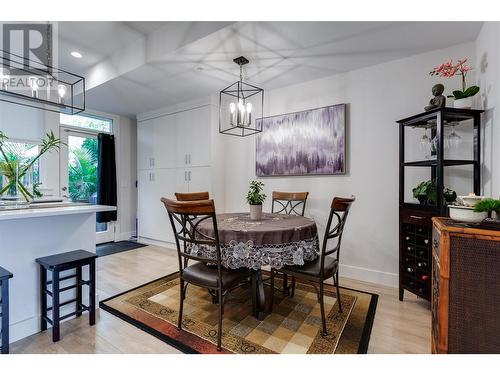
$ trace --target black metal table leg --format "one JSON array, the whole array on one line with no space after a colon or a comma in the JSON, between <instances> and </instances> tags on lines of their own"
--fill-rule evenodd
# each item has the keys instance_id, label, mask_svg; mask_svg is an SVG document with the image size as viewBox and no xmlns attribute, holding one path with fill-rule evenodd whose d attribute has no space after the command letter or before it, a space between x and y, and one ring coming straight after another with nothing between
<instances>
[{"instance_id":1,"label":"black metal table leg","mask_svg":"<svg viewBox=\"0 0 500 375\"><path fill-rule=\"evenodd\" d=\"M265 298L264 285L262 276L262 272L259 268L259 270L255 270L252 274L252 297L253 315L259 320L263 320L265 316L265 308L266 310L265 302Z\"/></svg>"},{"instance_id":2,"label":"black metal table leg","mask_svg":"<svg viewBox=\"0 0 500 375\"><path fill-rule=\"evenodd\" d=\"M1 316L1 354L9 354L9 290L8 286L10 280L6 279L1 281L1 298L2 302L1 311L2 315Z\"/></svg>"}]
</instances>

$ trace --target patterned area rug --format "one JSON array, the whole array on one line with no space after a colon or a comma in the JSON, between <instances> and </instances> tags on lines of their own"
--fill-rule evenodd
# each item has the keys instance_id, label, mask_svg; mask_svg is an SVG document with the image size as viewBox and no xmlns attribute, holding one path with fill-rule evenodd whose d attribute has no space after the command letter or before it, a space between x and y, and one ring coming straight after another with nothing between
<instances>
[{"instance_id":1,"label":"patterned area rug","mask_svg":"<svg viewBox=\"0 0 500 375\"><path fill-rule=\"evenodd\" d=\"M327 313L327 328L330 335L323 337L320 332L321 321L320 309L314 288L309 285L297 282L294 298L285 297L280 291L276 291L273 312L261 322L253 317L249 287L241 287L231 292L226 299L223 324L222 353L253 354L278 354L282 353L309 354L343 354L366 353L375 313L378 295L341 287L343 312L339 314L335 290L330 284L325 289L325 309ZM176 326L179 303L179 287L178 274L175 273L100 302L100 307L186 353L221 353L216 351L217 322L218 310L207 290L193 285L188 285L187 296L184 304L183 331L177 331Z\"/></svg>"}]
</instances>

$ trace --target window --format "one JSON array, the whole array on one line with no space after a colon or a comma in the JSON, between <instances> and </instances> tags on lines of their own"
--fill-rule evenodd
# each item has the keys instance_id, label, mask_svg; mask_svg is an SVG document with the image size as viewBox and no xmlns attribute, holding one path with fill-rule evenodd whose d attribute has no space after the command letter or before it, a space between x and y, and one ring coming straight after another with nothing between
<instances>
[{"instance_id":1,"label":"window","mask_svg":"<svg viewBox=\"0 0 500 375\"><path fill-rule=\"evenodd\" d=\"M68 126L75 127L92 130L99 132L103 132L112 133L112 128L113 122L111 119L90 115L87 114L83 115L74 115L60 114L60 124L64 126Z\"/></svg>"}]
</instances>

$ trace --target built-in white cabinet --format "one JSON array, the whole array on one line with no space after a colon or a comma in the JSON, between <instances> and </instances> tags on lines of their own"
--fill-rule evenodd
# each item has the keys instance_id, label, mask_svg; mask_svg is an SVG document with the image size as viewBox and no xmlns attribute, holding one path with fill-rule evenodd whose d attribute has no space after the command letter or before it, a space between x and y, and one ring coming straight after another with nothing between
<instances>
[{"instance_id":1,"label":"built-in white cabinet","mask_svg":"<svg viewBox=\"0 0 500 375\"><path fill-rule=\"evenodd\" d=\"M138 232L140 238L173 243L174 239L170 223L164 205L160 202L160 197L174 198L174 192L212 191L211 134L214 127L214 107L208 105L193 109L156 117L138 122Z\"/></svg>"}]
</instances>

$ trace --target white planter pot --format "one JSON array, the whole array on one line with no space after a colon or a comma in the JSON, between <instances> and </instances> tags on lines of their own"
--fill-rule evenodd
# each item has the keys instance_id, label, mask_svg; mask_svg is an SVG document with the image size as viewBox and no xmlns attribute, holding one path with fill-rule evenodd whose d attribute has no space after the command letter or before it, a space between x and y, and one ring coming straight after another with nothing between
<instances>
[{"instance_id":1,"label":"white planter pot","mask_svg":"<svg viewBox=\"0 0 500 375\"><path fill-rule=\"evenodd\" d=\"M259 205L249 205L250 207L250 216L251 220L261 220L262 216L262 206L261 204Z\"/></svg>"},{"instance_id":2,"label":"white planter pot","mask_svg":"<svg viewBox=\"0 0 500 375\"><path fill-rule=\"evenodd\" d=\"M456 99L455 99L453 104L454 108L469 109L472 107L472 97L466 97L468 98Z\"/></svg>"}]
</instances>

